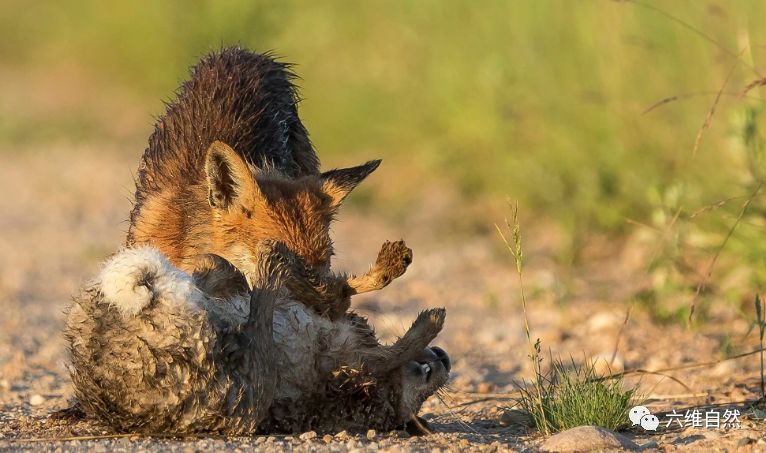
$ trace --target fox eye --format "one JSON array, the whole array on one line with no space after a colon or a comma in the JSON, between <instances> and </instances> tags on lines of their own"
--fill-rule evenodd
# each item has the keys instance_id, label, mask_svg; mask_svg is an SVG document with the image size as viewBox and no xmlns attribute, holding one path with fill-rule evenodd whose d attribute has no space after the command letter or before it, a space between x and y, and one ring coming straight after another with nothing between
<instances>
[{"instance_id":1,"label":"fox eye","mask_svg":"<svg viewBox=\"0 0 766 453\"><path fill-rule=\"evenodd\" d=\"M252 217L252 210L249 209L243 206L242 209L243 214L245 214L248 219L251 219Z\"/></svg>"}]
</instances>

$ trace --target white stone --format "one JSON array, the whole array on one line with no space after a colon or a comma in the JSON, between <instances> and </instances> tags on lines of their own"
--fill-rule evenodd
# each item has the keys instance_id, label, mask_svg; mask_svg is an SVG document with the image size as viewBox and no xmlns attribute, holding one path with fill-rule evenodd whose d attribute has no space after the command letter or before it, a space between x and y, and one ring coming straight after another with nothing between
<instances>
[{"instance_id":1,"label":"white stone","mask_svg":"<svg viewBox=\"0 0 766 453\"><path fill-rule=\"evenodd\" d=\"M547 452L567 452L588 451L604 449L620 449L635 450L639 448L637 444L623 435L613 432L604 428L592 426L580 426L555 434L545 441L540 447L541 450Z\"/></svg>"}]
</instances>

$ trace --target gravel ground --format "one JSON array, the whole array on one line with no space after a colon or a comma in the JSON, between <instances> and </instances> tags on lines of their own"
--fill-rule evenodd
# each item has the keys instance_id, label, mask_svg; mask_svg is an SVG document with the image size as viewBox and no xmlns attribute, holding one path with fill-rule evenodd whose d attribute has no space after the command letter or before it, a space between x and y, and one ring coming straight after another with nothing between
<instances>
[{"instance_id":1,"label":"gravel ground","mask_svg":"<svg viewBox=\"0 0 766 453\"><path fill-rule=\"evenodd\" d=\"M335 227L339 269L362 270L373 260L382 241L404 237L416 256L406 275L383 291L354 299L355 309L369 317L385 341L400 335L421 308L445 306L448 314L445 329L436 343L447 349L454 362L448 397L428 400L421 413L434 430L431 435L413 437L404 432L321 435L316 433L248 438L201 438L169 439L132 436L97 439L54 440L66 437L108 435L107 431L93 422L50 419L49 413L68 407L72 392L66 368L66 351L61 335L63 311L76 289L123 240L137 156L91 149L70 149L53 152L2 153L0 172L0 244L0 450L101 451L147 450L190 451L257 449L267 451L401 451L535 451L545 439L525 427L511 411L516 381L531 376L514 268L493 235L454 236L441 226L452 205L438 193L426 195L410 216L397 223L385 222L368 213L344 212ZM677 325L655 325L641 309L632 310L628 323L624 323L628 297L645 284L640 272L645 246L637 238L622 246L594 252L591 265L563 278L552 259L557 236L553 229L534 226L524 229L528 260L525 278L532 335L554 354L610 358L618 345L612 369L659 369L718 359L727 337L744 343L743 350L755 349L754 336L744 342L749 323L723 304L712 313L713 321L692 332ZM764 412L749 410L744 401L758 397L758 361L753 356L708 367L672 371L674 380L662 375L643 375L638 382L653 413L702 407L741 410L741 428L728 430L697 428L661 429L655 434L634 429L623 433L648 450L764 450ZM486 218L488 227L500 219Z\"/></svg>"}]
</instances>

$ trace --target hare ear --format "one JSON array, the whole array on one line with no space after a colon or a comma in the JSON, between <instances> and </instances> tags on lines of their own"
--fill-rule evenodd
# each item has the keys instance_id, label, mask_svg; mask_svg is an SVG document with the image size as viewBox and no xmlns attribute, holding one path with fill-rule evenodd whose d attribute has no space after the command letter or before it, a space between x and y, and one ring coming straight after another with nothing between
<instances>
[{"instance_id":1,"label":"hare ear","mask_svg":"<svg viewBox=\"0 0 766 453\"><path fill-rule=\"evenodd\" d=\"M331 170L321 174L322 186L322 191L331 197L334 208L339 206L342 202L354 188L380 165L381 160L373 160L359 166L348 168Z\"/></svg>"},{"instance_id":2,"label":"hare ear","mask_svg":"<svg viewBox=\"0 0 766 453\"><path fill-rule=\"evenodd\" d=\"M228 209L237 201L248 195L258 195L258 188L254 180L254 176L245 161L231 147L220 141L214 141L208 149L205 160L205 169L208 186L208 198L211 206L220 209Z\"/></svg>"}]
</instances>

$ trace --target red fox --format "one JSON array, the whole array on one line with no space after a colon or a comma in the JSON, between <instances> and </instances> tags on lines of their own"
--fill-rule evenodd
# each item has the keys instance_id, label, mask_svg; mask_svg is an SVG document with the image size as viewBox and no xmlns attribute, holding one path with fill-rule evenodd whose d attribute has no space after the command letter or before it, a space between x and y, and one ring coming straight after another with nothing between
<instances>
[{"instance_id":1,"label":"red fox","mask_svg":"<svg viewBox=\"0 0 766 453\"><path fill-rule=\"evenodd\" d=\"M329 271L333 250L329 227L342 202L357 185L379 166L380 160L375 160L356 167L319 172L319 162L306 130L297 115L297 95L290 66L276 61L269 55L256 54L240 48L227 48L203 58L191 71L191 78L180 86L176 100L168 104L166 113L158 119L138 171L134 206L130 216L127 246L149 244L159 249L175 265L189 273L212 262L200 258L213 253L230 262L250 278L254 271L254 252L261 241L268 239L283 242L303 260L314 275L303 276L313 287L303 289L320 312L338 316L345 312L353 294L380 289L405 272L412 259L412 251L401 241L384 243L377 261L367 273L359 277L334 275Z\"/></svg>"}]
</instances>

